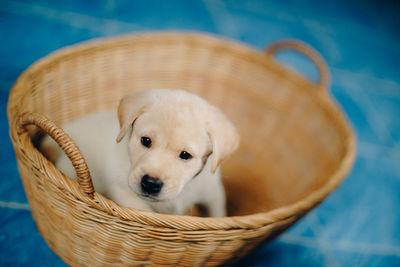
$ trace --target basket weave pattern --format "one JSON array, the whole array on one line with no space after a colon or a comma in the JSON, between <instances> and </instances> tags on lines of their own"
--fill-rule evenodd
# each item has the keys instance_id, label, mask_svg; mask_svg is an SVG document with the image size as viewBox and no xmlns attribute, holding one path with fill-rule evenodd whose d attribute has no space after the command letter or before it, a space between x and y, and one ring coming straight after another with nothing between
<instances>
[{"instance_id":1,"label":"basket weave pattern","mask_svg":"<svg viewBox=\"0 0 400 267\"><path fill-rule=\"evenodd\" d=\"M89 42L58 51L37 62L21 75L11 91L8 107L11 138L15 149L19 170L34 218L41 233L53 250L67 263L73 265L154 265L213 266L238 259L260 243L270 240L286 229L317 205L338 186L351 167L354 156L354 137L347 123L327 93L328 77L324 62L316 52L301 43L284 42L271 46L265 54L240 44L202 34L188 33L151 33ZM130 92L152 88L181 88L199 95L223 110L239 129L242 139L240 150L223 166L223 178L227 189L229 218L205 218L151 213L121 207L94 191L89 171L79 150L58 125L92 112L116 108L121 97ZM78 182L71 180L56 169L32 144L29 134L31 125L36 125L55 139L69 157L78 174ZM294 49L311 57L320 72L320 80L315 84L276 63L274 55L279 49Z\"/></svg>"}]
</instances>

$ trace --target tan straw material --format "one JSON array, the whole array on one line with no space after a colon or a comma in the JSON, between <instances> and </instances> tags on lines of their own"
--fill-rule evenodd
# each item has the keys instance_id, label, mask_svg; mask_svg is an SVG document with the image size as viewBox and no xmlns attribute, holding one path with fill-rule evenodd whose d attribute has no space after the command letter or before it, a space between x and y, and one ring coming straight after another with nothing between
<instances>
[{"instance_id":1,"label":"tan straw material","mask_svg":"<svg viewBox=\"0 0 400 267\"><path fill-rule=\"evenodd\" d=\"M280 42L269 47L266 53L235 42L203 34L171 32L167 33L147 33L87 42L58 51L33 64L19 77L10 94L8 108L10 134L15 150L19 170L37 227L51 248L69 265L153 265L212 266L235 261L256 246L277 236L316 206L339 185L352 166L355 150L355 139L348 123L327 92L328 78L327 68L320 55L303 43L292 41ZM73 141L57 126L76 118L97 111L116 108L121 97L131 92L152 88L180 88L199 95L223 110L239 129L242 140L240 148L222 167L223 177L227 192L229 218L208 218L159 214L120 207L94 191L86 163ZM37 132L35 128L46 132L56 141L69 157L79 177L78 182L70 179L57 170L34 146L31 141ZM280 49L295 49L313 60L320 73L320 80L315 84L277 63L273 56Z\"/></svg>"}]
</instances>

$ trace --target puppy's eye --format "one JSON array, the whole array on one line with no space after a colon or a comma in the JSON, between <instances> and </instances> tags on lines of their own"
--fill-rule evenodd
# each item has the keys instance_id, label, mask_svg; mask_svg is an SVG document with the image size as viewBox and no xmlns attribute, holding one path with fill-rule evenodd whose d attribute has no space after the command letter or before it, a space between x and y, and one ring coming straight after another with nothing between
<instances>
[{"instance_id":1,"label":"puppy's eye","mask_svg":"<svg viewBox=\"0 0 400 267\"><path fill-rule=\"evenodd\" d=\"M141 137L141 142L145 147L149 148L151 146L152 142L150 138L146 137Z\"/></svg>"},{"instance_id":2,"label":"puppy's eye","mask_svg":"<svg viewBox=\"0 0 400 267\"><path fill-rule=\"evenodd\" d=\"M189 153L185 151L182 151L179 156L181 159L187 160L193 157L192 156L190 153Z\"/></svg>"}]
</instances>

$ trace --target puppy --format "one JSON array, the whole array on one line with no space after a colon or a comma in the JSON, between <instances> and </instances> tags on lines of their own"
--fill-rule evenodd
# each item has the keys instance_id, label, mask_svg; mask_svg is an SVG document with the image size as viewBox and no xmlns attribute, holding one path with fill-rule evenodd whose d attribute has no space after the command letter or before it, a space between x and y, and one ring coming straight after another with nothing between
<instances>
[{"instance_id":1,"label":"puppy","mask_svg":"<svg viewBox=\"0 0 400 267\"><path fill-rule=\"evenodd\" d=\"M212 106L200 97L181 90L153 89L126 95L120 102L118 112L110 111L96 113L68 123L62 127L71 137L80 149L86 160L91 173L95 190L120 205L137 209L180 215L195 204L200 204L207 208L209 215L213 217L225 217L225 194L220 176L219 165L239 146L239 136L235 127L220 110ZM60 153L54 164L69 177L76 179L75 172L69 160L64 153ZM48 137L43 143L42 149L53 145Z\"/></svg>"}]
</instances>

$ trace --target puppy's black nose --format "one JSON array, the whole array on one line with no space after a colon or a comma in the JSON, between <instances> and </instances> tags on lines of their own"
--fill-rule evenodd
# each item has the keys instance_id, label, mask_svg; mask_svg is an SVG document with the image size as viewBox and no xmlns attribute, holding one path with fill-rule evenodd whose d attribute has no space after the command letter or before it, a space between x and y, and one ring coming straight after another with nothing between
<instances>
[{"instance_id":1,"label":"puppy's black nose","mask_svg":"<svg viewBox=\"0 0 400 267\"><path fill-rule=\"evenodd\" d=\"M141 180L141 187L143 192L150 195L154 195L158 194L161 190L163 185L163 183L159 178L155 178L150 176L146 174L146 175L143 176Z\"/></svg>"}]
</instances>

